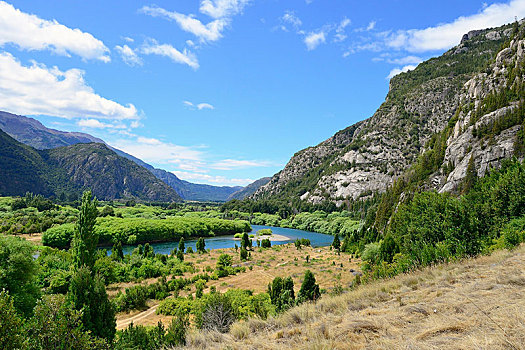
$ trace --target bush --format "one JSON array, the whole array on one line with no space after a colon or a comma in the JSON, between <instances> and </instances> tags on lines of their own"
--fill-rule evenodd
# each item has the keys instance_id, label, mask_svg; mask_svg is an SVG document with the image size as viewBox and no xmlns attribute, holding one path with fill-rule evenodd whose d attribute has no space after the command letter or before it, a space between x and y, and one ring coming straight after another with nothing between
<instances>
[{"instance_id":1,"label":"bush","mask_svg":"<svg viewBox=\"0 0 525 350\"><path fill-rule=\"evenodd\" d=\"M270 239L263 239L261 242L261 247L264 248L269 248L271 247L271 243Z\"/></svg>"}]
</instances>

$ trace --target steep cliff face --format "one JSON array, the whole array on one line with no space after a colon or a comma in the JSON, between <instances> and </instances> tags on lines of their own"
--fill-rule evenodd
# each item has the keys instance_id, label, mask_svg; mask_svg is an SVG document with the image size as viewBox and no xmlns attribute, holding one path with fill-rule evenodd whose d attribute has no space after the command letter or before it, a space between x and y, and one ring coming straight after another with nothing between
<instances>
[{"instance_id":1,"label":"steep cliff face","mask_svg":"<svg viewBox=\"0 0 525 350\"><path fill-rule=\"evenodd\" d=\"M514 156L523 157L523 141L520 136L523 129L524 111L523 107L525 72L525 41L522 34L514 37L507 47L501 50L497 55L493 63L482 73L477 74L465 84L462 102L463 107L453 131L447 141L447 146L442 168L449 167L449 175L442 171L434 176L431 180L435 188L441 192L457 190L467 175L469 162L471 158L477 175L482 176L492 168L496 168L500 166L502 160Z\"/></svg>"},{"instance_id":2,"label":"steep cliff face","mask_svg":"<svg viewBox=\"0 0 525 350\"><path fill-rule=\"evenodd\" d=\"M314 203L330 200L340 204L342 200L365 198L376 192L382 192L411 165L423 151L431 137L445 128L461 106L478 100L493 88L505 83L499 78L510 57L509 51L500 52L503 45L513 34L512 24L498 28L474 31L465 35L461 43L441 56L422 63L414 70L394 77L390 82L390 89L385 101L372 117L339 132L329 139L316 146L305 149L295 154L282 171L273 176L269 183L258 190L251 198L298 198ZM449 161L459 169L434 177L435 185L447 191L456 185L464 176L464 156L458 156L457 150L463 147L468 153L461 135L467 130L460 127L471 117L461 112L456 138L450 142L445 163L448 169ZM479 154L486 154L486 160L480 160L479 169L503 152L508 156L511 151L509 141L517 131L512 128L505 137L503 133L491 142L494 151L488 152L480 147ZM496 65L490 73L491 61L497 56ZM518 44L512 44L517 47L509 50L518 50Z\"/></svg>"}]
</instances>

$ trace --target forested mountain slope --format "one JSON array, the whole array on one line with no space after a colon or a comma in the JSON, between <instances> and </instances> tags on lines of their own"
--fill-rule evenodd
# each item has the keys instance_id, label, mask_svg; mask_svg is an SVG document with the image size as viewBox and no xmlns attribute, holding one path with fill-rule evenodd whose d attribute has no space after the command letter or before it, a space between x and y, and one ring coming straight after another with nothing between
<instances>
[{"instance_id":1,"label":"forested mountain slope","mask_svg":"<svg viewBox=\"0 0 525 350\"><path fill-rule=\"evenodd\" d=\"M225 201L235 192L243 188L239 186L216 186L192 183L180 179L174 174L164 170L156 168L137 158L127 153L108 145L103 140L86 133L76 132L66 132L48 128L35 119L0 111L0 128L5 132L18 141L39 150L52 149L59 147L74 145L80 143L97 143L106 144L106 146L120 156L130 160L152 172L156 177L164 182L174 189L180 197L187 200L206 201Z\"/></svg>"},{"instance_id":2,"label":"forested mountain slope","mask_svg":"<svg viewBox=\"0 0 525 350\"><path fill-rule=\"evenodd\" d=\"M491 117L485 117L484 109L476 109L491 90L505 86L510 65L521 62L522 50L517 38L509 47L510 41L517 29L517 23L491 29L473 31L466 34L460 44L439 57L421 63L415 70L400 74L391 79L389 91L385 100L373 116L338 132L332 137L316 146L297 152L281 172L277 173L266 186L262 187L251 197L255 199L267 198L271 199L304 200L316 204L328 199L339 204L344 200L369 197L374 193L384 191L415 162L419 155L435 143L436 135L448 126L454 128L454 140L446 138L447 155L441 164L446 164L448 170L439 174L432 183L438 188L444 190L453 190L465 176L467 160L464 156L477 148L465 146L465 132L473 113L477 113L476 122L487 123ZM485 147L490 140L490 149L480 147L474 156L480 176L490 163L494 167L501 158L512 156L512 140L521 126L514 125L506 131L500 130L498 136L484 141ZM505 109L501 109L490 113L501 115ZM515 77L521 81L523 76Z\"/></svg>"},{"instance_id":3,"label":"forested mountain slope","mask_svg":"<svg viewBox=\"0 0 525 350\"><path fill-rule=\"evenodd\" d=\"M27 191L48 196L77 195L84 189L90 188L99 199L108 200L122 198L134 198L152 201L176 201L181 199L174 190L153 176L149 171L129 160L118 155L103 144L95 143L79 144L47 150L36 150L15 140L0 129L0 195L24 195Z\"/></svg>"}]
</instances>

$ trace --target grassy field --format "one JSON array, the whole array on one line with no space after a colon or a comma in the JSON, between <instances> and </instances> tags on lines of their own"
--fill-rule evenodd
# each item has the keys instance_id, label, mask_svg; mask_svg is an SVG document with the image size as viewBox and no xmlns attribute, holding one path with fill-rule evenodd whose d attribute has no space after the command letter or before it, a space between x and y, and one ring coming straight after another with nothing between
<instances>
[{"instance_id":1,"label":"grassy field","mask_svg":"<svg viewBox=\"0 0 525 350\"><path fill-rule=\"evenodd\" d=\"M198 269L193 273L186 273L183 277L191 277L196 274L205 272L207 268L214 268L219 255L226 253L233 257L233 265L245 266L246 271L234 275L221 278L217 280L210 280L204 292L208 292L213 285L220 292L233 288L249 289L256 293L266 292L268 284L277 276L283 277L292 276L296 291L299 290L305 270L309 269L313 272L320 287L328 293L337 285L348 288L354 277L350 269L359 270L360 259L353 259L350 263L348 254L339 255L327 247L314 248L310 247L303 247L298 251L293 244L288 244L265 249L253 248L251 260L244 262L240 261L239 254L234 248L213 250L206 254L186 254L185 261L194 263ZM149 309L140 311L135 310L129 313L122 313L117 316L117 328L125 328L132 320L135 325L156 325L159 320L169 321L172 317L157 315ZM111 296L132 285L132 283L111 284L107 289ZM196 293L194 284L190 289L180 293L181 297ZM148 305L155 310L158 302L151 301ZM153 283L158 279L149 279L142 283ZM309 263L306 262L306 256L309 256Z\"/></svg>"},{"instance_id":2,"label":"grassy field","mask_svg":"<svg viewBox=\"0 0 525 350\"><path fill-rule=\"evenodd\" d=\"M192 331L187 336L189 349L508 349L525 349L525 245L513 251L497 251L493 255L451 264L443 264L387 280L381 280L335 297L324 296L315 304L304 304L266 321L255 319L235 323L227 334Z\"/></svg>"}]
</instances>

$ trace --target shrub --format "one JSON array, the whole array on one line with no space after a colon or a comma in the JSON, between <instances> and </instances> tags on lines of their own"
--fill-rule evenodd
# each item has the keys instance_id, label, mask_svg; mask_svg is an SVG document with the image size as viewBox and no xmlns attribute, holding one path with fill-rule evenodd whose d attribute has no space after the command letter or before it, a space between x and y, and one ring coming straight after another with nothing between
<instances>
[{"instance_id":1,"label":"shrub","mask_svg":"<svg viewBox=\"0 0 525 350\"><path fill-rule=\"evenodd\" d=\"M261 247L264 248L269 248L271 247L271 243L270 239L263 239L261 242Z\"/></svg>"}]
</instances>

